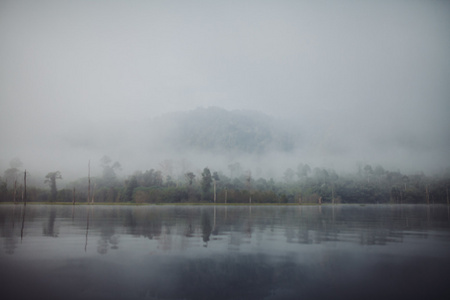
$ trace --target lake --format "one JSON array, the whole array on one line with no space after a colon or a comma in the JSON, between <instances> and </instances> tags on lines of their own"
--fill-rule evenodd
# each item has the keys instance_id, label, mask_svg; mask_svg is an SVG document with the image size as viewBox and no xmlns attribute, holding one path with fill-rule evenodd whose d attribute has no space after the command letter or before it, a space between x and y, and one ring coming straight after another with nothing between
<instances>
[{"instance_id":1,"label":"lake","mask_svg":"<svg viewBox=\"0 0 450 300\"><path fill-rule=\"evenodd\" d=\"M5 299L427 299L450 298L450 212L448 206L386 205L262 206L108 206L30 205L0 205L0 280Z\"/></svg>"}]
</instances>

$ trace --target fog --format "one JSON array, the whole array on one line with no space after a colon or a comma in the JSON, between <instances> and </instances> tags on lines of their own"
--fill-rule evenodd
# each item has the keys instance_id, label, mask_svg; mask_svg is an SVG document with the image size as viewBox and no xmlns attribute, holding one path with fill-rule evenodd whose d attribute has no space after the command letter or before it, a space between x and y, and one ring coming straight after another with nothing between
<instances>
[{"instance_id":1,"label":"fog","mask_svg":"<svg viewBox=\"0 0 450 300\"><path fill-rule=\"evenodd\" d=\"M194 168L217 168L238 161L246 167L269 177L289 166L294 168L300 162L322 167L350 170L359 163L380 164L387 168L409 172L435 172L449 167L450 139L450 2L445 1L111 1L0 1L0 171L7 169L12 158L18 157L33 175L59 170L65 179L86 176L89 159L93 174L101 174L100 160L105 154L122 165L121 175L126 176L137 170L157 168L166 158ZM164 137L171 132L170 125L160 121L173 112L185 112L216 106L227 111L255 111L267 116L298 134L299 146L287 153L274 151L256 155L250 153L218 156L212 153L178 149L164 143Z\"/></svg>"}]
</instances>

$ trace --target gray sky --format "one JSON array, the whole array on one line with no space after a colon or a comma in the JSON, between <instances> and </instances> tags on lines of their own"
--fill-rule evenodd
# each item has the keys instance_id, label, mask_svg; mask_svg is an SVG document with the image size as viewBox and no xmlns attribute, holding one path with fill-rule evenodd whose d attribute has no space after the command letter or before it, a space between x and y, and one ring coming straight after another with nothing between
<instances>
[{"instance_id":1,"label":"gray sky","mask_svg":"<svg viewBox=\"0 0 450 300\"><path fill-rule=\"evenodd\" d=\"M253 109L276 117L296 120L299 130L314 138L314 153L329 157L325 162L333 165L333 160L341 158L349 163L357 161L391 164L400 161L411 169L444 167L449 165L450 141L450 1L381 1L74 1L2 1L0 7L0 169L5 169L12 158L19 157L27 168L38 166L63 172L70 166L85 166L88 159L97 160L105 153L127 165L126 158L131 152L135 157L142 154L123 145L133 136L146 137L146 131L141 122L168 112L213 106L229 109Z\"/></svg>"}]
</instances>

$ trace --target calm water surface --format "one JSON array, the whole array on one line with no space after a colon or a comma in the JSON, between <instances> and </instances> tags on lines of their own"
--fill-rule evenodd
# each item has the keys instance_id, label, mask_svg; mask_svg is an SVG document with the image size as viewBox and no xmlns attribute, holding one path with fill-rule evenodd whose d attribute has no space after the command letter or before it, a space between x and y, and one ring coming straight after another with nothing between
<instances>
[{"instance_id":1,"label":"calm water surface","mask_svg":"<svg viewBox=\"0 0 450 300\"><path fill-rule=\"evenodd\" d=\"M265 207L235 206L88 206L0 205L0 271L1 293L9 299L436 299L450 299L450 212L448 206L358 206L271 206Z\"/></svg>"}]
</instances>

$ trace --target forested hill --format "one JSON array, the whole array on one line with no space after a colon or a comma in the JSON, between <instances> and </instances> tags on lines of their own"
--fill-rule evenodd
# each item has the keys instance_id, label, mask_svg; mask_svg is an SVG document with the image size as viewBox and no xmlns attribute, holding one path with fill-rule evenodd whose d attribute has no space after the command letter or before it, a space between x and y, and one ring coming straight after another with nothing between
<instances>
[{"instance_id":1,"label":"forested hill","mask_svg":"<svg viewBox=\"0 0 450 300\"><path fill-rule=\"evenodd\" d=\"M178 148L185 149L222 153L227 153L231 152L242 153L262 154L272 150L283 151L287 152L292 150L296 147L297 141L296 135L290 130L288 125L281 121L255 111L230 111L215 107L208 108L200 108L187 112L182 112L169 114L157 120L159 126L164 126L167 130L164 138L167 143Z\"/></svg>"}]
</instances>

